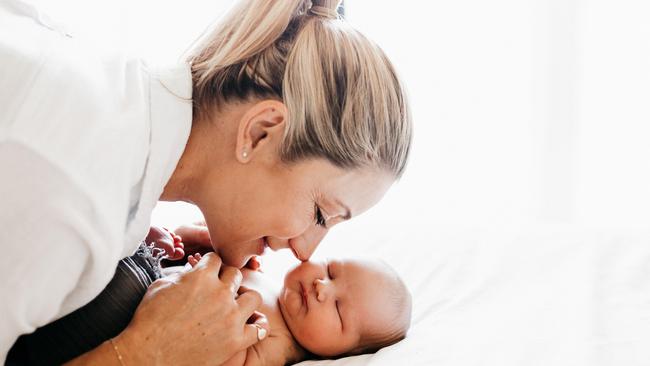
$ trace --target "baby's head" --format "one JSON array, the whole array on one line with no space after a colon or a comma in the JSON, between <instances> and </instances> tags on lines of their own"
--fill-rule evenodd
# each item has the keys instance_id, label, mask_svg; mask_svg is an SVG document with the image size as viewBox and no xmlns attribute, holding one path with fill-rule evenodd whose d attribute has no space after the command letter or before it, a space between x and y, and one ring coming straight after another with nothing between
<instances>
[{"instance_id":1,"label":"baby's head","mask_svg":"<svg viewBox=\"0 0 650 366\"><path fill-rule=\"evenodd\" d=\"M278 301L283 316L290 331L298 343L311 353L326 357L374 352L378 349L397 342L403 338L410 325L411 307L411 296L403 282L392 268L383 262L360 260L330 260L322 262L304 262L293 269L286 275L283 288Z\"/></svg>"}]
</instances>

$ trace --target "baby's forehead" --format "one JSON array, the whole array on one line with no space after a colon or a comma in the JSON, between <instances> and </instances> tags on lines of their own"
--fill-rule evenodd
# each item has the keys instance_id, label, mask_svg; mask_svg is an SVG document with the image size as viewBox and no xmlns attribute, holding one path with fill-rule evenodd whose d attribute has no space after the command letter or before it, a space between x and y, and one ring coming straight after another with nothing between
<instances>
[{"instance_id":1,"label":"baby's forehead","mask_svg":"<svg viewBox=\"0 0 650 366\"><path fill-rule=\"evenodd\" d=\"M360 307L367 307L376 302L385 302L391 297L399 296L401 282L396 274L391 268L381 263L371 262L366 261L362 262L356 261L357 262L341 263L340 269L333 268L333 276L336 282L338 274L338 280L344 282L346 297L351 300ZM332 266L336 267L336 263Z\"/></svg>"},{"instance_id":2,"label":"baby's forehead","mask_svg":"<svg viewBox=\"0 0 650 366\"><path fill-rule=\"evenodd\" d=\"M371 277L376 280L386 280L394 278L395 274L391 267L384 262L379 260L369 259L345 259L341 260L332 260L328 261L328 264L333 267L334 270L339 269L339 275L352 278L362 278Z\"/></svg>"}]
</instances>

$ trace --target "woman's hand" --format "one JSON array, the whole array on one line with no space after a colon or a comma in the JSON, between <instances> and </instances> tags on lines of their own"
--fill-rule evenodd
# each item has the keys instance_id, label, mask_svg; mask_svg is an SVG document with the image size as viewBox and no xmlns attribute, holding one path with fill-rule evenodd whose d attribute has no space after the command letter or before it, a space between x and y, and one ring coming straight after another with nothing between
<instances>
[{"instance_id":1,"label":"woman's hand","mask_svg":"<svg viewBox=\"0 0 650 366\"><path fill-rule=\"evenodd\" d=\"M221 259L215 253L208 253L188 272L174 275L158 280L151 285L127 329L114 340L118 346L126 364L218 365L265 338L269 330L266 317L257 312L262 300L260 294L249 289L236 296L242 279L241 272L235 268L222 265Z\"/></svg>"},{"instance_id":2,"label":"woman's hand","mask_svg":"<svg viewBox=\"0 0 650 366\"><path fill-rule=\"evenodd\" d=\"M205 221L199 221L192 224L179 226L179 227L173 231L178 235L183 238L184 249L186 254L191 255L198 253L203 254L214 251L213 247L208 229ZM261 266L260 260L254 255L245 266L252 270L259 270Z\"/></svg>"}]
</instances>

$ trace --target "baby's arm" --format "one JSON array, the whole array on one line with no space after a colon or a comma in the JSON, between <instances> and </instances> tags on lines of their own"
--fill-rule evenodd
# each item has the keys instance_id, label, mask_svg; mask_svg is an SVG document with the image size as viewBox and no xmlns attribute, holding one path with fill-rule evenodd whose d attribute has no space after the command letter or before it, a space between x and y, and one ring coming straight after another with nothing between
<instances>
[{"instance_id":1,"label":"baby's arm","mask_svg":"<svg viewBox=\"0 0 650 366\"><path fill-rule=\"evenodd\" d=\"M297 363L306 359L306 353L296 345L294 340L281 335L274 334L272 330L270 334L267 338L244 351L239 352L225 363L221 366L280 366Z\"/></svg>"}]
</instances>

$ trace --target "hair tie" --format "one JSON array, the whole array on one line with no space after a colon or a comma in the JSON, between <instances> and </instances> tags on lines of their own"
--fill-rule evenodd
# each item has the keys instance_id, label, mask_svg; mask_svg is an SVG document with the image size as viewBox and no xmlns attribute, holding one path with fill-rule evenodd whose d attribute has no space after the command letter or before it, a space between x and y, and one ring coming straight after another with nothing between
<instances>
[{"instance_id":1,"label":"hair tie","mask_svg":"<svg viewBox=\"0 0 650 366\"><path fill-rule=\"evenodd\" d=\"M336 10L326 7L317 5L313 5L309 10L310 13L316 16L318 16L331 19L338 19L338 13Z\"/></svg>"}]
</instances>

